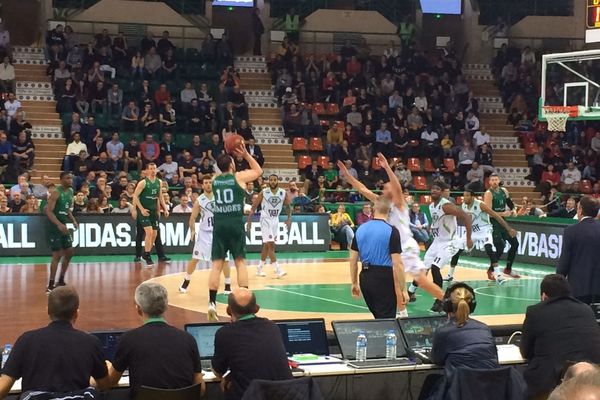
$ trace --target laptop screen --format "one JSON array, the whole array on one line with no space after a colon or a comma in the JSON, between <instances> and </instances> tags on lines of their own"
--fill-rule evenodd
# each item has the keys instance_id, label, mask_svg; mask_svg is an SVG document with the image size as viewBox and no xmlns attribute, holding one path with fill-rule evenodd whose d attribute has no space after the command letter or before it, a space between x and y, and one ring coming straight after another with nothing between
<instances>
[{"instance_id":1,"label":"laptop screen","mask_svg":"<svg viewBox=\"0 0 600 400\"><path fill-rule=\"evenodd\" d=\"M201 360L207 360L212 359L214 352L214 342L216 331L227 323L200 323L198 324L189 324L185 325L185 331L193 336L197 344Z\"/></svg>"},{"instance_id":2,"label":"laptop screen","mask_svg":"<svg viewBox=\"0 0 600 400\"><path fill-rule=\"evenodd\" d=\"M92 332L91 334L96 337L100 340L103 352L107 361L113 362L115 357L118 343L121 336L126 331L108 331L104 332Z\"/></svg>"},{"instance_id":3,"label":"laptop screen","mask_svg":"<svg viewBox=\"0 0 600 400\"><path fill-rule=\"evenodd\" d=\"M431 348L433 343L433 336L436 329L447 322L447 317L443 316L435 316L433 317L414 317L400 319L400 325L408 346L412 349Z\"/></svg>"},{"instance_id":4,"label":"laptop screen","mask_svg":"<svg viewBox=\"0 0 600 400\"><path fill-rule=\"evenodd\" d=\"M408 353L398 324L395 319L381 319L379 320L341 321L334 321L332 325L342 353L343 358L347 360L355 360L356 356L356 342L358 334L361 330L365 331L367 338L367 359L383 359L386 355L386 336L389 330L393 330L397 338L397 357L406 357Z\"/></svg>"},{"instance_id":5,"label":"laptop screen","mask_svg":"<svg viewBox=\"0 0 600 400\"><path fill-rule=\"evenodd\" d=\"M304 354L312 354L325 356L329 356L329 350L324 319L308 319L306 320L287 320L275 321L281 332L282 337L286 350L289 355Z\"/></svg>"}]
</instances>

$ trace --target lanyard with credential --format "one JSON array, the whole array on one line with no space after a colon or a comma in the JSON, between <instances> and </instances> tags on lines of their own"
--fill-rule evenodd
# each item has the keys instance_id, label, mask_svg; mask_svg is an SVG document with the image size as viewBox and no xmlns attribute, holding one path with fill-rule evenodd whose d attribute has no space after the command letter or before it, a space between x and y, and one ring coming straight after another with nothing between
<instances>
[{"instance_id":1,"label":"lanyard with credential","mask_svg":"<svg viewBox=\"0 0 600 400\"><path fill-rule=\"evenodd\" d=\"M238 318L238 322L239 321L249 320L257 317L256 316L255 314L249 314Z\"/></svg>"}]
</instances>

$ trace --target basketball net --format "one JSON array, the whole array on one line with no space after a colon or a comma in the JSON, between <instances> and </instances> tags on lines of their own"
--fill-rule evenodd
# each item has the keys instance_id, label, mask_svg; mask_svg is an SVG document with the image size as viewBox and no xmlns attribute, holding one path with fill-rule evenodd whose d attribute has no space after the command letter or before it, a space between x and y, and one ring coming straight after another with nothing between
<instances>
[{"instance_id":1,"label":"basketball net","mask_svg":"<svg viewBox=\"0 0 600 400\"><path fill-rule=\"evenodd\" d=\"M547 120L548 127L548 131L565 132L566 130L566 124L569 118L570 114L562 112L547 111L545 116Z\"/></svg>"}]
</instances>

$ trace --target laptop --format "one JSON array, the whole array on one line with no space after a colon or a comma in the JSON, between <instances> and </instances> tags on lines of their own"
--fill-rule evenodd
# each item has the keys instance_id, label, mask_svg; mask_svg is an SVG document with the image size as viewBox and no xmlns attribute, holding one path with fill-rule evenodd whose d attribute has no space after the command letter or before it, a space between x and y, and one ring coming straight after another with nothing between
<instances>
[{"instance_id":1,"label":"laptop","mask_svg":"<svg viewBox=\"0 0 600 400\"><path fill-rule=\"evenodd\" d=\"M333 329L341 351L344 360L348 360L348 366L358 369L371 368L381 368L408 365L415 365L416 363L408 358L409 353L398 323L395 319L381 319L375 320L337 321L332 322ZM391 329L395 332L397 339L397 360L386 360L386 335ZM356 343L357 337L360 331L364 331L367 337L367 361L356 361Z\"/></svg>"},{"instance_id":2,"label":"laptop","mask_svg":"<svg viewBox=\"0 0 600 400\"><path fill-rule=\"evenodd\" d=\"M408 346L415 354L419 358L425 363L432 364L431 356L431 352L433 341L434 331L440 326L446 323L448 320L446 316L426 316L422 317L414 317L402 318L398 320L405 340Z\"/></svg>"},{"instance_id":3,"label":"laptop","mask_svg":"<svg viewBox=\"0 0 600 400\"><path fill-rule=\"evenodd\" d=\"M339 358L330 357L327 335L325 324L325 320L321 318L315 318L313 319L302 319L280 320L274 321L280 330L286 351L291 360L296 362L301 365L331 364L340 362Z\"/></svg>"},{"instance_id":4,"label":"laptop","mask_svg":"<svg viewBox=\"0 0 600 400\"><path fill-rule=\"evenodd\" d=\"M105 359L113 363L116 355L117 347L120 337L127 331L123 330L116 330L114 331L101 331L91 332L90 334L98 338L101 344ZM129 375L129 371L127 370L123 372L124 377Z\"/></svg>"},{"instance_id":5,"label":"laptop","mask_svg":"<svg viewBox=\"0 0 600 400\"><path fill-rule=\"evenodd\" d=\"M193 336L197 344L200 356L202 370L207 371L212 371L212 359L214 355L214 341L216 333L221 327L228 323L222 322L218 322L216 323L206 323L186 324L184 327L185 331Z\"/></svg>"}]
</instances>

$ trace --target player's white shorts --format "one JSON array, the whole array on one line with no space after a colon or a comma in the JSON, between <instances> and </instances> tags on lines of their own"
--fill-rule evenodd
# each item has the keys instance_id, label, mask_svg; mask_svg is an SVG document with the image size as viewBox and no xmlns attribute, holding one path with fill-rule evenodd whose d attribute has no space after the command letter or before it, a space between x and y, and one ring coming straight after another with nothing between
<instances>
[{"instance_id":1,"label":"player's white shorts","mask_svg":"<svg viewBox=\"0 0 600 400\"><path fill-rule=\"evenodd\" d=\"M424 258L425 265L430 268L432 264L441 268L450 263L452 258L460 249L464 247L462 239L455 239L453 240L434 240L426 252Z\"/></svg>"},{"instance_id":2,"label":"player's white shorts","mask_svg":"<svg viewBox=\"0 0 600 400\"><path fill-rule=\"evenodd\" d=\"M489 244L493 247L493 238L491 229L482 230L477 232L472 232L472 239L475 249L483 251L485 245ZM466 236L464 239L464 249L468 250L466 244Z\"/></svg>"},{"instance_id":3,"label":"player's white shorts","mask_svg":"<svg viewBox=\"0 0 600 400\"><path fill-rule=\"evenodd\" d=\"M212 247L212 243L213 231L196 231L195 244L193 250L192 257L194 260L205 261L211 261L212 259L211 255Z\"/></svg>"},{"instance_id":4,"label":"player's white shorts","mask_svg":"<svg viewBox=\"0 0 600 400\"><path fill-rule=\"evenodd\" d=\"M266 218L260 217L260 224L261 228L262 242L265 243L276 242L278 235L279 218Z\"/></svg>"},{"instance_id":5,"label":"player's white shorts","mask_svg":"<svg viewBox=\"0 0 600 400\"><path fill-rule=\"evenodd\" d=\"M405 273L410 273L416 276L422 270L426 271L428 268L423 262L420 258L420 250L418 244L414 238L410 238L407 240L403 241L401 246L402 248L401 258L404 266Z\"/></svg>"}]
</instances>

